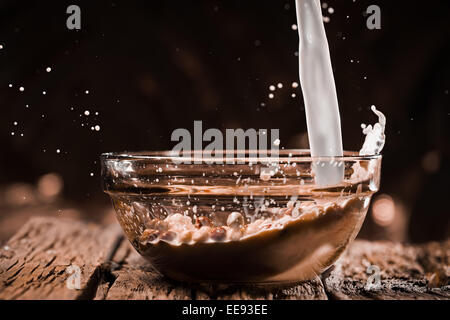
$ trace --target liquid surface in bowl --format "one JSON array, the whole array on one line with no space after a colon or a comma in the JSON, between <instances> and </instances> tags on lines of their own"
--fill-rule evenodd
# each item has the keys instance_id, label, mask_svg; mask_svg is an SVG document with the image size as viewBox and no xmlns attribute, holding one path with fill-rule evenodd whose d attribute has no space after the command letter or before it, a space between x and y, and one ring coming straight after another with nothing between
<instances>
[{"instance_id":1,"label":"liquid surface in bowl","mask_svg":"<svg viewBox=\"0 0 450 320\"><path fill-rule=\"evenodd\" d=\"M372 192L359 190L358 195L338 195L319 198L277 196L261 197L207 195L191 197L186 195L122 196L114 197L114 204L119 221L134 247L162 273L177 280L199 282L256 282L260 283L287 282L309 279L322 272L337 259L348 243L354 239L364 219ZM145 203L152 203L150 207Z\"/></svg>"}]
</instances>

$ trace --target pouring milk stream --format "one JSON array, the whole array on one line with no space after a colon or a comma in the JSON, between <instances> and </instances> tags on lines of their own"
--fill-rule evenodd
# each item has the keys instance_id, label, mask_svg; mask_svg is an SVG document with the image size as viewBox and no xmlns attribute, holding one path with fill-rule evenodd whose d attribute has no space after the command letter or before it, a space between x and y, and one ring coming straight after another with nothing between
<instances>
[{"instance_id":1,"label":"pouring milk stream","mask_svg":"<svg viewBox=\"0 0 450 320\"><path fill-rule=\"evenodd\" d=\"M328 45L322 15L320 0L296 0L296 8L299 38L299 66L300 82L304 98L308 135L312 157L338 157L343 155L343 147L338 102ZM384 137L385 116L372 105L372 109L379 118L379 122L373 126L362 125L366 139L360 153L362 155L378 154L384 146L385 135ZM339 183L343 179L344 168L332 162L323 162L313 167L316 183L320 185L330 185Z\"/></svg>"}]
</instances>

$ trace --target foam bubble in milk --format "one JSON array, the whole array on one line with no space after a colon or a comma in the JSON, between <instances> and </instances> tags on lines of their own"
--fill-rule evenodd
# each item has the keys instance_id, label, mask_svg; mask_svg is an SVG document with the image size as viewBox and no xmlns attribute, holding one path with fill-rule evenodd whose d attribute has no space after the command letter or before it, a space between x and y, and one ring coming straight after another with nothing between
<instances>
[{"instance_id":1,"label":"foam bubble in milk","mask_svg":"<svg viewBox=\"0 0 450 320\"><path fill-rule=\"evenodd\" d=\"M300 82L304 97L308 134L312 157L342 156L343 152L340 119L337 96L326 34L323 22L320 0L296 0L297 16L297 22L300 42L299 53ZM328 162L313 166L316 183L320 185L338 184L343 178L343 167L335 166Z\"/></svg>"},{"instance_id":2,"label":"foam bubble in milk","mask_svg":"<svg viewBox=\"0 0 450 320\"><path fill-rule=\"evenodd\" d=\"M385 132L386 118L383 113L377 110L373 104L370 109L378 116L378 122L372 126L373 125L368 125L362 124L361 127L363 129L363 133L366 137L363 145L359 153L361 155L374 155L379 154L382 150L384 146L385 142Z\"/></svg>"}]
</instances>

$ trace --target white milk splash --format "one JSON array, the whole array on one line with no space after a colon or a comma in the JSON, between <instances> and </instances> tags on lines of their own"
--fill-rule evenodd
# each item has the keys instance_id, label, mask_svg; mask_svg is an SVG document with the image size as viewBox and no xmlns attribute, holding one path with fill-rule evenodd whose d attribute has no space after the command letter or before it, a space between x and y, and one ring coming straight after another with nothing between
<instances>
[{"instance_id":1,"label":"white milk splash","mask_svg":"<svg viewBox=\"0 0 450 320\"><path fill-rule=\"evenodd\" d=\"M384 146L385 142L385 132L386 118L383 113L377 110L373 104L370 109L378 116L378 121L374 126L370 125L366 126L365 124L361 124L361 128L363 129L363 133L366 137L362 148L359 153L361 155L375 155L380 153Z\"/></svg>"},{"instance_id":2,"label":"white milk splash","mask_svg":"<svg viewBox=\"0 0 450 320\"><path fill-rule=\"evenodd\" d=\"M307 123L307 127L311 153L313 157L343 156L343 152L340 119L336 89L333 74L327 39L323 22L320 0L296 0L298 30L300 43L299 50L300 81L304 99ZM316 183L320 185L330 185L339 183L343 178L343 166L336 166L329 162L325 162L313 167Z\"/></svg>"}]
</instances>

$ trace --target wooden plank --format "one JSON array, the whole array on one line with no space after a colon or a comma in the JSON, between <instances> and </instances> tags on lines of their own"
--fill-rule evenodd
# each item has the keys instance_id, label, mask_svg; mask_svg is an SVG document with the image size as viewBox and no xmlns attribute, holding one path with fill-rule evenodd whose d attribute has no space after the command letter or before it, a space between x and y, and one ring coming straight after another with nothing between
<instances>
[{"instance_id":1,"label":"wooden plank","mask_svg":"<svg viewBox=\"0 0 450 320\"><path fill-rule=\"evenodd\" d=\"M89 298L91 291L96 289L96 284L100 268L121 232L115 224L105 228L95 225L82 223L58 218L31 218L0 250L0 299L78 299ZM80 269L80 286L78 290L75 282L70 282L75 285L69 290L66 280L71 276L66 270L71 265L75 266L73 272L78 265ZM72 280L77 276L72 273Z\"/></svg>"},{"instance_id":2,"label":"wooden plank","mask_svg":"<svg viewBox=\"0 0 450 320\"><path fill-rule=\"evenodd\" d=\"M316 277L315 279L292 285L277 286L273 285L271 286L241 285L219 286L197 286L196 298L200 300L214 299L225 300L279 300L328 300L323 286L319 277Z\"/></svg>"},{"instance_id":3,"label":"wooden plank","mask_svg":"<svg viewBox=\"0 0 450 320\"><path fill-rule=\"evenodd\" d=\"M0 299L328 299L450 299L449 277L450 241L414 246L383 242L355 241L334 266L320 277L304 283L286 286L200 285L185 284L167 279L160 275L143 259L137 253L123 236L120 229L116 223L106 227L56 218L32 218L4 247L0 248ZM81 271L81 280L80 289L76 290L67 288L67 281L70 275L65 271L69 265L78 265ZM369 289L366 284L370 275L366 269L371 266L380 270L380 286Z\"/></svg>"},{"instance_id":4,"label":"wooden plank","mask_svg":"<svg viewBox=\"0 0 450 320\"><path fill-rule=\"evenodd\" d=\"M322 275L322 279L328 296L333 299L450 299L450 289L448 285L450 250L450 240L442 243L433 243L420 246L402 245L397 243L381 242L355 241L338 261L333 268ZM380 280L378 285L371 279L370 283L376 285L371 287L367 286L367 280L379 269Z\"/></svg>"}]
</instances>

